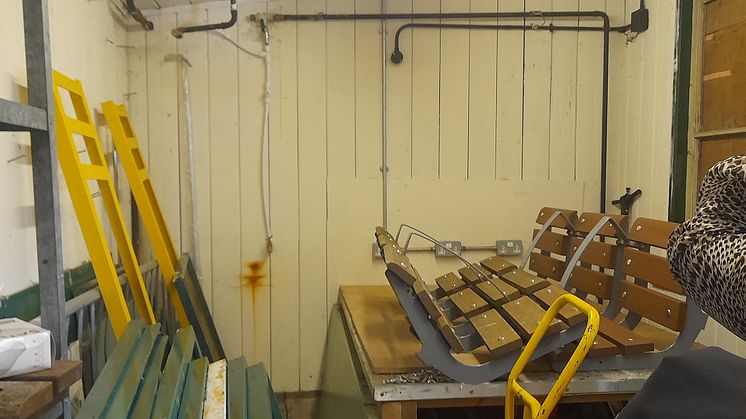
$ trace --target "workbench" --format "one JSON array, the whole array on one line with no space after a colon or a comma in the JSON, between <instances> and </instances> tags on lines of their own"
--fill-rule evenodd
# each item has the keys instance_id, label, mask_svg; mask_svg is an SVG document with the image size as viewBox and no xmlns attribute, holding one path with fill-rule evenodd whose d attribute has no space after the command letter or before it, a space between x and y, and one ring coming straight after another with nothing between
<instances>
[{"instance_id":1,"label":"workbench","mask_svg":"<svg viewBox=\"0 0 746 419\"><path fill-rule=\"evenodd\" d=\"M475 385L454 382L412 383L396 380L403 374L421 374L429 369L416 357L421 344L410 331L409 324L390 286L341 286L337 308L346 337L359 392L367 402L366 416L384 419L416 419L418 408L493 406L504 405L506 381L496 381ZM636 370L632 371L602 371L577 373L562 399L563 403L629 400L641 388L653 370ZM521 377L521 383L530 393L539 397L548 393L558 376L556 372L551 371L545 361L536 360ZM350 394L340 397L326 380L322 392L322 416L332 418L325 414L325 405L333 400L338 409L342 399L350 401ZM324 369L330 369L330 357L336 365L344 365L344 358L337 353L330 353L333 337L340 332L333 330L335 313L333 313L327 343L327 362ZM480 362L479 355L465 354L461 361L475 363ZM665 336L653 336L659 345L667 344ZM343 392L350 393L351 389L336 385Z\"/></svg>"}]
</instances>

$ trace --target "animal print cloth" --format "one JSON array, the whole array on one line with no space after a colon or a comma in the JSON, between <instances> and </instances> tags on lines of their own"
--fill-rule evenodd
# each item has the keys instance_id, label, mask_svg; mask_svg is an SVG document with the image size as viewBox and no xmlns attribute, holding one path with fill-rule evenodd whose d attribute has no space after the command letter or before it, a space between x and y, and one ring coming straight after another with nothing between
<instances>
[{"instance_id":1,"label":"animal print cloth","mask_svg":"<svg viewBox=\"0 0 746 419\"><path fill-rule=\"evenodd\" d=\"M714 319L741 338L746 340L746 156L733 156L716 164L707 173L700 190L695 216L682 224L674 231L669 240L668 251L669 262L673 275L697 305Z\"/></svg>"}]
</instances>

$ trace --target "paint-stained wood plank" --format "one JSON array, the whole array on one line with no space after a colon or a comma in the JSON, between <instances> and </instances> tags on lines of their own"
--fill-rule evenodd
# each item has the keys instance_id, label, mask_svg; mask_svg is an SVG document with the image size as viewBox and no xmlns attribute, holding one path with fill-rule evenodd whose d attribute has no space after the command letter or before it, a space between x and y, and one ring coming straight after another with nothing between
<instances>
[{"instance_id":1,"label":"paint-stained wood plank","mask_svg":"<svg viewBox=\"0 0 746 419\"><path fill-rule=\"evenodd\" d=\"M272 215L274 251L271 256L271 302L272 380L280 391L297 391L299 387L299 287L298 252L299 229L298 208L298 177L297 64L296 23L287 22L272 27L276 48L272 48L272 80L277 81L273 91L273 110L270 116L270 130L272 137L270 144L270 210ZM269 13L296 13L295 1L278 1L269 5Z\"/></svg>"},{"instance_id":2,"label":"paint-stained wood plank","mask_svg":"<svg viewBox=\"0 0 746 419\"><path fill-rule=\"evenodd\" d=\"M412 45L411 51L403 51L405 58L411 61L412 82L411 173L412 178L438 178L439 139L440 99L440 88L439 81L441 73L440 61L441 53L441 30L437 29L411 29ZM417 13L436 13L441 11L440 1L425 0L413 0L413 11ZM422 21L432 23L438 20Z\"/></svg>"},{"instance_id":3,"label":"paint-stained wood plank","mask_svg":"<svg viewBox=\"0 0 746 419\"><path fill-rule=\"evenodd\" d=\"M522 166L523 116L523 71L524 49L524 33L520 31L504 31L499 34L498 42L497 73L497 125L496 170L498 179L512 180L521 179ZM499 4L499 11L524 11L524 2L520 0L502 0Z\"/></svg>"},{"instance_id":4,"label":"paint-stained wood plank","mask_svg":"<svg viewBox=\"0 0 746 419\"><path fill-rule=\"evenodd\" d=\"M440 81L440 139L439 178L463 179L467 178L467 165L469 145L469 91L470 41L469 30L457 29L443 30L441 34ZM441 8L443 12L456 12L469 10L469 0L450 0L442 3ZM468 23L468 21L454 20L449 23Z\"/></svg>"},{"instance_id":5,"label":"paint-stained wood plank","mask_svg":"<svg viewBox=\"0 0 746 419\"><path fill-rule=\"evenodd\" d=\"M224 38L214 34L208 37L209 81L210 155L211 223L213 316L227 357L236 357L242 353L242 318L236 311L241 305L241 251L240 222L241 218L238 183L240 171L239 149L238 108L237 48ZM217 22L224 18L217 10L210 9L207 13L208 22ZM226 37L236 42L236 27L220 31Z\"/></svg>"},{"instance_id":6,"label":"paint-stained wood plank","mask_svg":"<svg viewBox=\"0 0 746 419\"><path fill-rule=\"evenodd\" d=\"M386 40L387 46L386 57L386 104L387 130L385 134L388 146L388 175L394 179L409 178L411 173L412 152L411 148L412 114L412 39L413 30L409 29L402 32L400 39L400 49L404 55L403 61L398 64L392 63L388 57L393 49L396 30L407 20L392 20L386 22ZM386 13L412 13L412 0L403 0L386 4Z\"/></svg>"},{"instance_id":7,"label":"paint-stained wood plank","mask_svg":"<svg viewBox=\"0 0 746 419\"><path fill-rule=\"evenodd\" d=\"M355 64L356 50L356 21L328 21L326 25L326 102L327 124L327 155L328 177L351 178L355 176L356 151L356 133L355 127L357 110L355 93L356 87L356 68ZM326 0L326 13L355 13L355 2L347 0Z\"/></svg>"},{"instance_id":8,"label":"paint-stained wood plank","mask_svg":"<svg viewBox=\"0 0 746 419\"><path fill-rule=\"evenodd\" d=\"M469 126L468 174L467 178L492 179L496 178L496 135L497 121L496 117L497 95L497 42L501 32L488 30L471 30L469 48ZM470 7L471 12L493 12L497 10L498 0L471 0Z\"/></svg>"},{"instance_id":9,"label":"paint-stained wood plank","mask_svg":"<svg viewBox=\"0 0 746 419\"><path fill-rule=\"evenodd\" d=\"M326 168L327 164L326 95L326 22L300 22L297 27L298 133L298 168L299 258L300 328L300 390L312 390L318 388L327 316L326 291L326 248ZM325 10L325 0L309 0L298 3L298 13L317 13Z\"/></svg>"},{"instance_id":10,"label":"paint-stained wood plank","mask_svg":"<svg viewBox=\"0 0 746 419\"><path fill-rule=\"evenodd\" d=\"M270 344L270 292L267 261L266 238L267 234L264 219L263 184L263 144L265 109L266 65L264 60L241 51L238 55L239 123L241 240L242 284L242 298L243 356L250 360L260 360L270 364L271 355ZM264 38L255 23L248 21L248 14L266 12L266 5L262 3L239 6L238 32L238 42L245 50L257 53L264 53Z\"/></svg>"}]
</instances>

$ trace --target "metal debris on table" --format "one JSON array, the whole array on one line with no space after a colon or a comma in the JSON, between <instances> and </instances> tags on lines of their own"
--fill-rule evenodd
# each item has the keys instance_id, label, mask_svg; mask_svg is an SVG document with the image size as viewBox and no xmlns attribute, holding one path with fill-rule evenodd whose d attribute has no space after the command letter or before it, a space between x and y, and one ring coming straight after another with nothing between
<instances>
[{"instance_id":1,"label":"metal debris on table","mask_svg":"<svg viewBox=\"0 0 746 419\"><path fill-rule=\"evenodd\" d=\"M401 374L385 380L384 379L383 384L410 384L412 383L425 384L446 383L454 381L439 371L434 369L426 369L421 371L409 373Z\"/></svg>"}]
</instances>

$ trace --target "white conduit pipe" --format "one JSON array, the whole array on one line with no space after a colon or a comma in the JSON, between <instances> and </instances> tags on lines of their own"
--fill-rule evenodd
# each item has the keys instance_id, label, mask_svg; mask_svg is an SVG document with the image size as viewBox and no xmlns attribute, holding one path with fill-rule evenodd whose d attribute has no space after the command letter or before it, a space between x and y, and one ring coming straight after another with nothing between
<instances>
[{"instance_id":1,"label":"white conduit pipe","mask_svg":"<svg viewBox=\"0 0 746 419\"><path fill-rule=\"evenodd\" d=\"M190 87L188 77L187 66L183 61L182 66L182 73L186 122L187 144L190 184L191 207L192 229L192 241L194 260L200 262L199 245L199 233L197 195L196 174L196 166L194 156L194 142L193 123L191 103Z\"/></svg>"}]
</instances>

